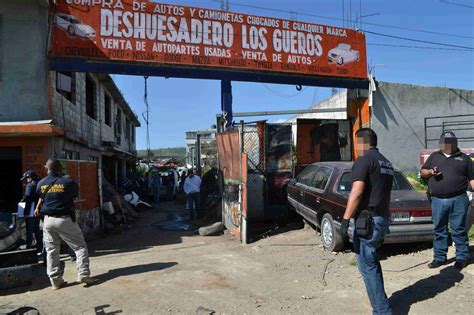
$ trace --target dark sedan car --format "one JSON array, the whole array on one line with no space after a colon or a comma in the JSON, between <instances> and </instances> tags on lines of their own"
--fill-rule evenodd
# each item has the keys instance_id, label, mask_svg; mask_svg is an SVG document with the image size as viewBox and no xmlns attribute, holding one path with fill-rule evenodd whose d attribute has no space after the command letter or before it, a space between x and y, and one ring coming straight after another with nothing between
<instances>
[{"instance_id":1,"label":"dark sedan car","mask_svg":"<svg viewBox=\"0 0 474 315\"><path fill-rule=\"evenodd\" d=\"M289 204L298 213L317 228L321 230L322 243L325 249L335 251L342 249L344 245L344 240L339 231L340 225L346 206L349 194L352 186L351 173L353 162L318 162L308 166L295 178L288 182L287 191ZM396 171L394 177L390 208L391 221L390 232L385 239L385 243L403 243L428 241L432 240L432 230L431 207L426 195L415 191L402 173Z\"/></svg>"}]
</instances>

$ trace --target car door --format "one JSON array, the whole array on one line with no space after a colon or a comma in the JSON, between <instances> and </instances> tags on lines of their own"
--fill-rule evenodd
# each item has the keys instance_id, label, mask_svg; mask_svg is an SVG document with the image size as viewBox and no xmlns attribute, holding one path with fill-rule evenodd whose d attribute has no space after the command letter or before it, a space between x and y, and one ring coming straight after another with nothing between
<instances>
[{"instance_id":1,"label":"car door","mask_svg":"<svg viewBox=\"0 0 474 315\"><path fill-rule=\"evenodd\" d=\"M334 211L333 218L341 221L347 204L348 198L352 188L352 177L351 170L346 170L339 174L335 182L334 187L332 191L332 195L334 200L334 205L333 209Z\"/></svg>"},{"instance_id":2,"label":"car door","mask_svg":"<svg viewBox=\"0 0 474 315\"><path fill-rule=\"evenodd\" d=\"M312 211L314 216L314 219L317 223L319 225L317 218L317 213L323 209L327 212L332 205L328 204L327 198L325 198L325 191L328 185L331 176L333 172L332 168L325 166L319 166L310 184L306 186L305 195L304 206Z\"/></svg>"},{"instance_id":3,"label":"car door","mask_svg":"<svg viewBox=\"0 0 474 315\"><path fill-rule=\"evenodd\" d=\"M302 209L302 207L304 202L305 194L306 187L310 184L314 176L318 166L311 165L302 170L296 179L294 186L290 188L288 193L290 198L296 203L294 206L299 213Z\"/></svg>"}]
</instances>

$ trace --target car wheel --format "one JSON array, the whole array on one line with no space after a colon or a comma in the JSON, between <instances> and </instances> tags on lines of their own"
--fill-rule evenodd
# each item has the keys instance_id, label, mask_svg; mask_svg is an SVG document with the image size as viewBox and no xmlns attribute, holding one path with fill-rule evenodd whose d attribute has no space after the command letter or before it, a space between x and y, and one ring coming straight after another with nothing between
<instances>
[{"instance_id":1,"label":"car wheel","mask_svg":"<svg viewBox=\"0 0 474 315\"><path fill-rule=\"evenodd\" d=\"M76 35L75 34L75 31L73 26L69 26L68 29L68 34L72 36Z\"/></svg>"},{"instance_id":2,"label":"car wheel","mask_svg":"<svg viewBox=\"0 0 474 315\"><path fill-rule=\"evenodd\" d=\"M343 65L344 63L344 59L341 57L338 63L339 65Z\"/></svg>"},{"instance_id":3,"label":"car wheel","mask_svg":"<svg viewBox=\"0 0 474 315\"><path fill-rule=\"evenodd\" d=\"M333 218L330 214L326 213L323 217L321 223L321 239L323 248L329 251L337 251L343 248L344 242L341 236L335 227Z\"/></svg>"}]
</instances>

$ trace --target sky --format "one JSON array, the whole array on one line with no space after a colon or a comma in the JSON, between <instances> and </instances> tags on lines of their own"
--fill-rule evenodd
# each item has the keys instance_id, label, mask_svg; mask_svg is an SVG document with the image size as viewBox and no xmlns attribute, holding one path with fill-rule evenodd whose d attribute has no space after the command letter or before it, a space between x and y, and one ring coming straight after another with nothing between
<instances>
[{"instance_id":1,"label":"sky","mask_svg":"<svg viewBox=\"0 0 474 315\"><path fill-rule=\"evenodd\" d=\"M380 25L362 25L362 30L401 37L465 47L474 47L474 2L467 0L401 0L393 1L371 0L345 0L345 14L348 18L350 1L352 5L352 21L361 13L358 5L362 4L362 16L368 15L361 21ZM466 89L474 89L474 50L463 50L458 48L403 40L367 33L367 62L377 80L429 86L439 86ZM151 77L148 80L148 101L151 109L150 116L150 132L151 148L185 146L185 131L207 129L216 123L216 115L220 110L220 80L206 80ZM331 88L303 87L302 91L297 91L295 86L287 85L244 82L233 82L233 112L305 109L331 95ZM261 0L257 1L243 0L230 0L230 11L279 18L290 19L327 25L342 26L342 0ZM146 149L146 129L142 114L145 110L144 99L144 77L115 75L113 78L131 107L140 118L142 125L137 131L137 149ZM220 0L179 0L169 1L163 0L158 2L212 9L221 9ZM254 121L260 119L279 122L290 117L280 116L249 117L246 121ZM274 10L250 8L241 5L251 5ZM443 48L437 49L414 48L413 46Z\"/></svg>"}]
</instances>

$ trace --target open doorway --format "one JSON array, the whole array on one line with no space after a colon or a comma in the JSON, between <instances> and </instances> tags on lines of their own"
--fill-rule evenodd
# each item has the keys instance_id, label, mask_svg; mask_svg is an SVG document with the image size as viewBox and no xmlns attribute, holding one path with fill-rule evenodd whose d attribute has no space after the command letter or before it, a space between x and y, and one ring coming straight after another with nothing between
<instances>
[{"instance_id":1,"label":"open doorway","mask_svg":"<svg viewBox=\"0 0 474 315\"><path fill-rule=\"evenodd\" d=\"M0 149L0 212L15 212L17 209L17 203L22 199L22 184L20 180L22 173L22 153L21 147L4 147Z\"/></svg>"}]
</instances>

